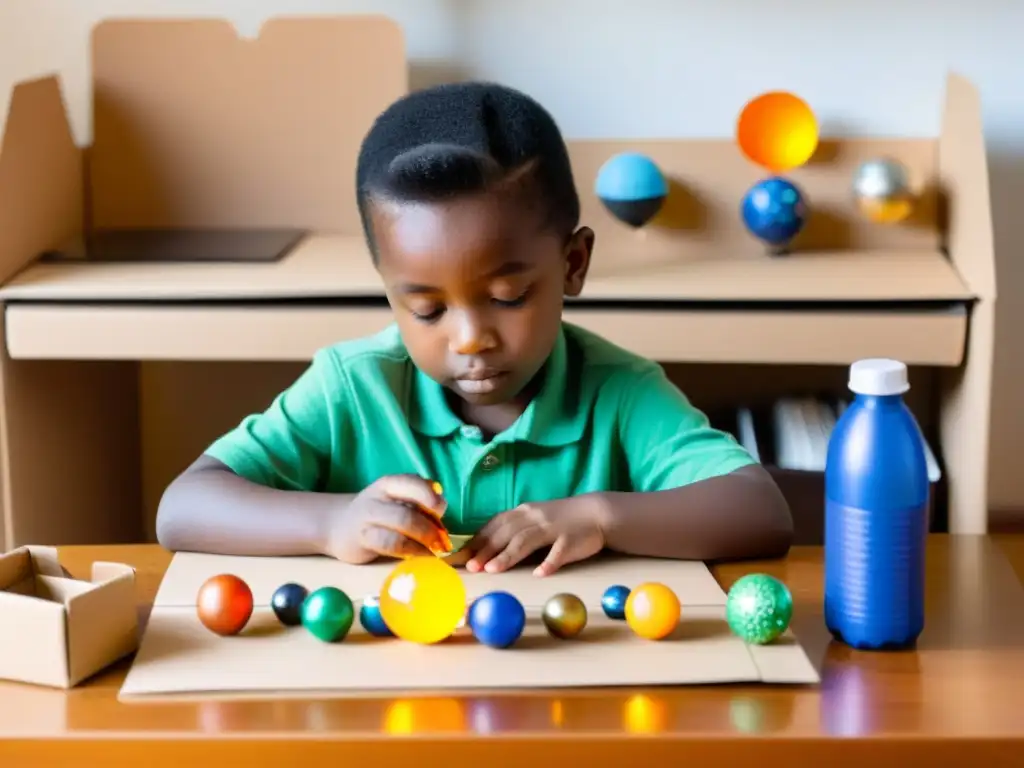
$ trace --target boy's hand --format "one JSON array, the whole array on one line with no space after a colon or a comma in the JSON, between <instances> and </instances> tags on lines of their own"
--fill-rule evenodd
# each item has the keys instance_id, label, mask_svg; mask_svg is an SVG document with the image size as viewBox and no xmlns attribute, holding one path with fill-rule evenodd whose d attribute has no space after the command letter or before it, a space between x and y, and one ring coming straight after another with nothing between
<instances>
[{"instance_id":1,"label":"boy's hand","mask_svg":"<svg viewBox=\"0 0 1024 768\"><path fill-rule=\"evenodd\" d=\"M551 574L564 565L591 557L605 547L604 512L600 497L596 495L583 495L575 497L534 504L525 504L500 514L491 519L466 546L474 553L466 565L468 571L495 573L506 570L537 550L550 545L550 550L546 558L534 571L535 575L545 576Z\"/></svg>"},{"instance_id":2,"label":"boy's hand","mask_svg":"<svg viewBox=\"0 0 1024 768\"><path fill-rule=\"evenodd\" d=\"M441 520L446 504L436 484L415 475L392 475L381 478L356 495L346 507L334 516L327 536L326 553L342 561L353 563L367 563L380 556L399 558L449 552L452 546Z\"/></svg>"}]
</instances>

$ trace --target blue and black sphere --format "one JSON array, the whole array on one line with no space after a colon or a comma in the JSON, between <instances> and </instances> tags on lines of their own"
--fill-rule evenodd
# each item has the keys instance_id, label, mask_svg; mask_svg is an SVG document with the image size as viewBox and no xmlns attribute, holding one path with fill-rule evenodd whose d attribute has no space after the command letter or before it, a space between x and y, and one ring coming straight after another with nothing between
<instances>
[{"instance_id":1,"label":"blue and black sphere","mask_svg":"<svg viewBox=\"0 0 1024 768\"><path fill-rule=\"evenodd\" d=\"M394 636L381 615L380 608L379 599L376 595L372 595L365 598L360 609L359 616L360 622L364 629L370 634L377 637L385 637Z\"/></svg>"},{"instance_id":2,"label":"blue and black sphere","mask_svg":"<svg viewBox=\"0 0 1024 768\"><path fill-rule=\"evenodd\" d=\"M526 621L525 608L516 597L505 591L496 591L485 594L473 601L468 613L467 622L473 634L479 642L494 648L507 648L516 642L523 632Z\"/></svg>"},{"instance_id":3,"label":"blue and black sphere","mask_svg":"<svg viewBox=\"0 0 1024 768\"><path fill-rule=\"evenodd\" d=\"M758 182L744 196L741 207L741 213L744 224L750 233L767 244L774 251L783 251L805 226L807 218L807 206L801 190L794 183L779 177L772 177Z\"/></svg>"},{"instance_id":4,"label":"blue and black sphere","mask_svg":"<svg viewBox=\"0 0 1024 768\"><path fill-rule=\"evenodd\" d=\"M623 153L612 157L599 170L595 185L595 193L611 214L621 221L634 228L642 227L658 213L668 195L668 182L655 162L646 156L638 153Z\"/></svg>"}]
</instances>

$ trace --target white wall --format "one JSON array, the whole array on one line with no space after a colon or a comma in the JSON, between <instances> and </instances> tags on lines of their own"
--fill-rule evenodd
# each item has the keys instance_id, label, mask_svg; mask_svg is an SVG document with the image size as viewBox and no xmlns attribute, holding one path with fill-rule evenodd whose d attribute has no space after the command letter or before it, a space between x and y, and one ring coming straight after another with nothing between
<instances>
[{"instance_id":1,"label":"white wall","mask_svg":"<svg viewBox=\"0 0 1024 768\"><path fill-rule=\"evenodd\" d=\"M953 67L981 87L989 147L999 271L1000 305L991 491L993 507L1024 507L1024 477L1015 458L1024 426L1024 350L1008 329L1024 324L1024 37L1024 0L829 0L630 0L626 2L571 0L389 0L358 2L318 0L0 0L0 108L6 108L8 82L56 70L62 73L79 140L89 140L87 36L93 22L108 16L223 16L253 31L266 16L282 13L376 12L394 17L405 29L414 87L455 78L492 78L525 89L546 104L571 137L730 136L737 112L747 98L769 88L788 88L807 98L826 131L866 135L936 134L945 72Z\"/></svg>"}]
</instances>

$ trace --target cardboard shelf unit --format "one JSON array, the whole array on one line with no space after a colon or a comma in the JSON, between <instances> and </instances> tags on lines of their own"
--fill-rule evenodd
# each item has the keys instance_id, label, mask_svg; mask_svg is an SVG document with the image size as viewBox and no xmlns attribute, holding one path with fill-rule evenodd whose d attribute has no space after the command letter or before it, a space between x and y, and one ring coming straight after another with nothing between
<instances>
[{"instance_id":1,"label":"cardboard shelf unit","mask_svg":"<svg viewBox=\"0 0 1024 768\"><path fill-rule=\"evenodd\" d=\"M376 15L272 19L252 41L221 20L109 20L97 25L92 36L93 122L89 147L75 145L56 77L21 83L14 90L0 152L0 302L3 306L0 411L4 545L152 540L155 508L165 485L215 437L290 383L318 347L378 330L391 321L385 297L363 242L352 181L358 144L377 113L409 89L402 31L393 21ZM950 531L979 532L986 528L987 455L995 285L985 153L977 92L966 79L949 75L941 131L934 137L887 139L825 138L811 163L789 174L810 199L812 216L789 256L770 259L739 222L738 201L762 172L744 159L732 140L568 140L585 222L597 232L597 247L584 295L567 307L566 318L664 364L697 404L719 405L725 391L745 401L778 396L783 387L843 386L841 372L853 359L892 356L912 364L918 419L940 446L948 485ZM97 228L227 228L294 227L312 232L282 261L267 263L47 263L38 256ZM671 180L667 205L648 226L635 231L614 219L593 195L593 179L606 158L626 150L649 154ZM848 191L851 174L861 161L883 155L898 157L909 169L920 195L912 219L899 226L874 225L857 215Z\"/></svg>"},{"instance_id":2,"label":"cardboard shelf unit","mask_svg":"<svg viewBox=\"0 0 1024 768\"><path fill-rule=\"evenodd\" d=\"M568 309L567 318L653 358L675 362L712 360L769 363L826 362L840 364L864 355L883 353L917 364L956 366L962 360L967 316L963 304L974 300L950 263L938 250L803 253L791 259L750 259L738 274L735 261L708 256L619 275L594 275L583 298ZM7 300L6 341L10 356L20 359L215 360L301 361L342 335L362 334L384 327L391 320L383 292L361 236L312 235L279 263L163 264L142 263L36 264L0 288L0 298ZM275 301L322 300L324 304L277 307ZM916 301L940 305L907 308Z\"/></svg>"}]
</instances>

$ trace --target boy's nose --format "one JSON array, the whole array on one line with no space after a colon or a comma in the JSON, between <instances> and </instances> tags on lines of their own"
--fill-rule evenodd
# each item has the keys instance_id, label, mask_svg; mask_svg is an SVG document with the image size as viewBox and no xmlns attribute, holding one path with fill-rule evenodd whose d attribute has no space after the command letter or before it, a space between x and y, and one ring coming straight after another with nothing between
<instances>
[{"instance_id":1,"label":"boy's nose","mask_svg":"<svg viewBox=\"0 0 1024 768\"><path fill-rule=\"evenodd\" d=\"M484 317L474 313L461 312L455 317L453 331L450 340L450 347L453 352L460 355L475 355L495 347L497 342L496 335Z\"/></svg>"}]
</instances>

